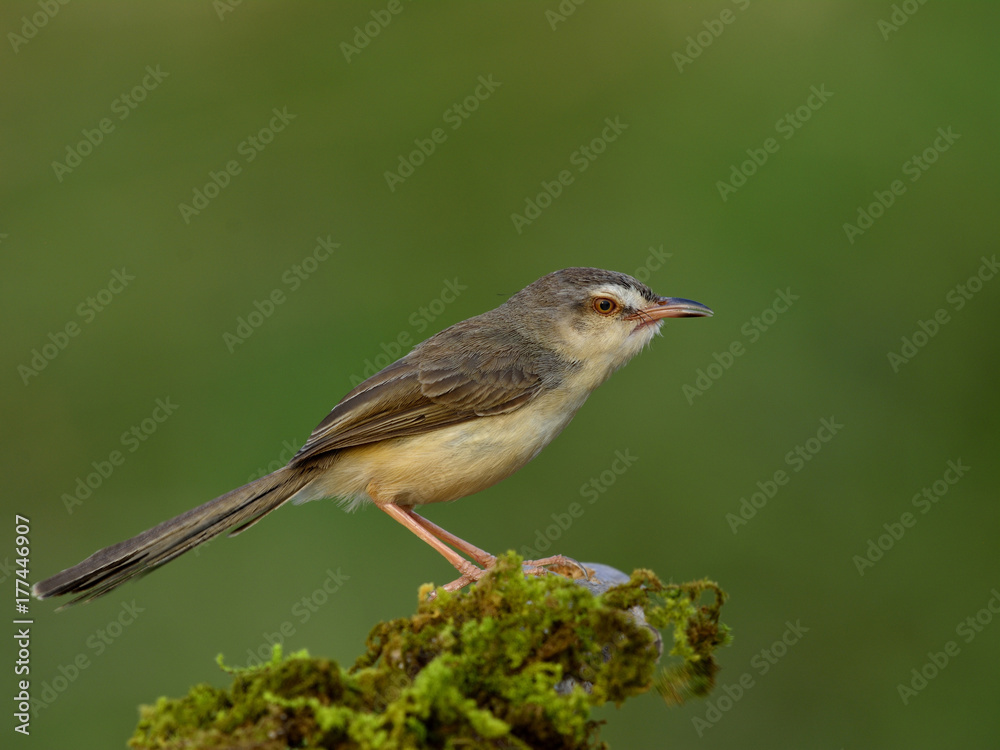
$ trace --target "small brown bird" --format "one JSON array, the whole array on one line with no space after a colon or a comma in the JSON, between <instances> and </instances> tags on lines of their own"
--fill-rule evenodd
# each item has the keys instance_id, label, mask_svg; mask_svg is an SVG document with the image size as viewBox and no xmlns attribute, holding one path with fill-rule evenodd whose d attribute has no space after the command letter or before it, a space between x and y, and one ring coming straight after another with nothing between
<instances>
[{"instance_id":1,"label":"small brown bird","mask_svg":"<svg viewBox=\"0 0 1000 750\"><path fill-rule=\"evenodd\" d=\"M625 274L592 268L571 268L553 272L525 288L495 309L451 326L414 347L411 352L351 390L319 425L288 465L125 541L100 550L78 564L33 586L37 598L78 594L70 603L99 597L132 578L146 574L224 531L237 535L282 504L337 497L353 506L370 501L440 552L462 575L446 588L456 589L480 578L496 558L439 527L414 512L416 505L460 499L497 483L528 463L566 426L593 390L648 345L666 317L712 316L710 308L690 300L657 296L644 284ZM533 566L549 564L557 558L529 562ZM456 549L474 559L478 566L461 556Z\"/></svg>"}]
</instances>

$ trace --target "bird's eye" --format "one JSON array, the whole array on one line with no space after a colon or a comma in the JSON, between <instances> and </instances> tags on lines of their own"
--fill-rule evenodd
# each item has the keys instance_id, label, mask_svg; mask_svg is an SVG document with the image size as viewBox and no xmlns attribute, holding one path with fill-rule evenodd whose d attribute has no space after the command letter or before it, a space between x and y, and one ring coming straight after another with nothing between
<instances>
[{"instance_id":1,"label":"bird's eye","mask_svg":"<svg viewBox=\"0 0 1000 750\"><path fill-rule=\"evenodd\" d=\"M596 297L593 303L594 310L600 314L605 315L610 315L618 311L619 307L618 303L613 299L606 297Z\"/></svg>"}]
</instances>

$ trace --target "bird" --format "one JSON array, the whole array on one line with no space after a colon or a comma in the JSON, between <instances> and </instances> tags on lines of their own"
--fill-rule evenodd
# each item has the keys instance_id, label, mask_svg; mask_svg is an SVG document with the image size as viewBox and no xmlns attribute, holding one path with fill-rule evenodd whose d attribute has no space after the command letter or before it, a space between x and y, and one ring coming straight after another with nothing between
<instances>
[{"instance_id":1,"label":"bird","mask_svg":"<svg viewBox=\"0 0 1000 750\"><path fill-rule=\"evenodd\" d=\"M69 605L103 596L129 580L147 574L219 534L238 535L281 506L332 497L351 508L371 502L435 549L461 574L444 588L454 591L480 578L497 563L495 557L420 516L414 509L427 504L457 500L497 484L528 463L565 428L592 392L651 343L666 318L711 317L713 310L693 300L661 296L627 273L575 266L553 272L532 283L494 309L455 324L434 335L348 392L319 424L287 465L124 541L99 550L81 562L32 586L37 599L73 595ZM566 558L557 556L524 563L533 572Z\"/></svg>"}]
</instances>

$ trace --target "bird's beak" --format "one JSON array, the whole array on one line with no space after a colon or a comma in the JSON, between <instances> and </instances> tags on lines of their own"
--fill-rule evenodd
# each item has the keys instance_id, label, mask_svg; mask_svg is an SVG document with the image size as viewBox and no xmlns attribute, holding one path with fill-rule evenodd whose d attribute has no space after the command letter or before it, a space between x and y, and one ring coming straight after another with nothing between
<instances>
[{"instance_id":1,"label":"bird's beak","mask_svg":"<svg viewBox=\"0 0 1000 750\"><path fill-rule=\"evenodd\" d=\"M707 317L713 315L713 311L703 304L687 299L667 297L660 297L657 301L644 307L638 312L630 316L629 319L642 320L648 323L665 318L696 317Z\"/></svg>"}]
</instances>

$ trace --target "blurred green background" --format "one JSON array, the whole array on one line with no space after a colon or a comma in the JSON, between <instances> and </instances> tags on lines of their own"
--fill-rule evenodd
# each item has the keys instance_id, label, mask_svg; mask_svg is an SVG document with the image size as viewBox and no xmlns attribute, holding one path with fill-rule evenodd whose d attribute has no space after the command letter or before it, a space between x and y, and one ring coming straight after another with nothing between
<instances>
[{"instance_id":1,"label":"blurred green background","mask_svg":"<svg viewBox=\"0 0 1000 750\"><path fill-rule=\"evenodd\" d=\"M492 307L545 272L585 264L639 274L659 293L692 298L714 307L714 319L669 321L650 349L598 391L559 440L516 476L477 496L426 511L433 520L488 550L523 549L549 534L553 551L681 581L710 575L732 594L723 617L736 633L713 699L670 710L651 694L602 712L613 747L983 747L995 743L1000 723L983 698L996 695L1000 639L997 550L997 332L1000 280L985 262L997 253L998 117L996 3L726 2L698 3L198 3L3 3L1 284L4 327L3 451L3 591L13 598L14 513L30 517L33 581L242 483L292 451L376 357ZM136 706L203 681L228 685L213 657L240 665L283 629L286 646L352 662L374 622L412 612L419 583L449 581L455 573L426 545L373 509L346 516L331 502L283 509L240 538L219 541L93 604L56 614L52 603L33 602L32 692L49 703L35 715L27 747L121 747L137 721ZM276 289L285 300L240 344L223 339ZM574 179L528 224L512 221L565 169ZM64 502L117 449L124 459L80 504ZM585 513L557 535L550 526L575 502ZM924 666L952 640L960 651L939 671ZM745 506L760 483L773 491L753 516ZM339 245L324 262L310 261L319 237ZM177 407L161 424L151 420L158 398ZM8 695L14 692L12 645L3 657ZM409 157L440 128L433 154ZM933 678L905 697L916 668ZM314 595L333 574L341 583L333 595ZM215 174L199 213L185 212ZM615 475L616 450L637 458ZM819 436L823 418L843 426ZM300 600L326 601L309 613ZM948 474L949 460L971 468Z\"/></svg>"}]
</instances>

